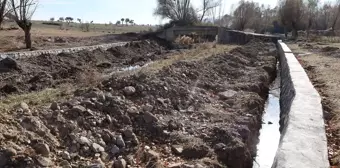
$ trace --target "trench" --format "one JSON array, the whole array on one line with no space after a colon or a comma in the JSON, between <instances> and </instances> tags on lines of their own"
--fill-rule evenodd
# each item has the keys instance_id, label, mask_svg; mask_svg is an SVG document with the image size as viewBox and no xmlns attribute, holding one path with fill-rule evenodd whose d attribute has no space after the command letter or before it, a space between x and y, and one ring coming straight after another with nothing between
<instances>
[{"instance_id":1,"label":"trench","mask_svg":"<svg viewBox=\"0 0 340 168\"><path fill-rule=\"evenodd\" d=\"M280 78L279 67L277 71L276 79L271 83L269 94L266 102L265 109L262 119L262 127L260 131L259 142L257 146L257 156L254 161L253 168L271 168L277 151L280 139L280 133L279 129L280 127L279 123L280 117L280 102L279 104L280 96Z\"/></svg>"}]
</instances>

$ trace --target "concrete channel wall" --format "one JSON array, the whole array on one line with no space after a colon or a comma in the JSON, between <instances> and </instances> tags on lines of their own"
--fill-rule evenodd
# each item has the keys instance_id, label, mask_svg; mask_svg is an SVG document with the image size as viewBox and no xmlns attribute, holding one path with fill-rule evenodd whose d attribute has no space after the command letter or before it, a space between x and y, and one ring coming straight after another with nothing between
<instances>
[{"instance_id":1,"label":"concrete channel wall","mask_svg":"<svg viewBox=\"0 0 340 168\"><path fill-rule=\"evenodd\" d=\"M318 93L310 81L305 71L287 45L280 41L277 43L280 57L281 79L281 87L280 104L281 108L280 121L280 129L281 135L280 142L272 168L328 168L330 167L328 159L327 144L321 99Z\"/></svg>"},{"instance_id":2,"label":"concrete channel wall","mask_svg":"<svg viewBox=\"0 0 340 168\"><path fill-rule=\"evenodd\" d=\"M170 41L174 41L178 36L183 35L192 35L190 34L194 33L198 34L196 35L217 37L218 41L218 43L223 44L231 44L229 43L238 44L244 44L248 42L253 39L260 39L260 40L276 42L280 37L276 35L269 35L247 32L232 30L228 29L224 27L210 26L188 26L186 27L172 27L162 31L158 32L157 36L160 38Z\"/></svg>"},{"instance_id":3,"label":"concrete channel wall","mask_svg":"<svg viewBox=\"0 0 340 168\"><path fill-rule=\"evenodd\" d=\"M120 46L127 44L127 42L119 42L117 43L112 43L99 45L89 46L78 47L68 48L57 49L43 50L32 51L22 52L12 52L0 53L0 59L5 59L3 58L9 57L13 59L17 59L31 57L38 56L44 54L54 54L56 55L62 53L73 53L84 50L87 51L92 51L96 49L102 49L106 50L113 47Z\"/></svg>"}]
</instances>

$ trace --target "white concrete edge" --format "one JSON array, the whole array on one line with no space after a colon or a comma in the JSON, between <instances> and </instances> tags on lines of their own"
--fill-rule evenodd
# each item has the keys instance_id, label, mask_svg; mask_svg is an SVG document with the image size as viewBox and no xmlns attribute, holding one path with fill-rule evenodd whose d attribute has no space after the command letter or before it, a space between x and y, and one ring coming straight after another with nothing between
<instances>
[{"instance_id":1,"label":"white concrete edge","mask_svg":"<svg viewBox=\"0 0 340 168\"><path fill-rule=\"evenodd\" d=\"M330 164L328 159L327 144L321 99L318 93L312 84L303 68L289 48L282 41L278 43L280 55L280 57L286 57L286 62L281 62L281 64L286 64L289 69L281 70L290 73L290 79L280 79L283 80L290 80L291 86L287 86L296 91L292 101L290 108L287 112L279 145L272 168L329 168Z\"/></svg>"}]
</instances>

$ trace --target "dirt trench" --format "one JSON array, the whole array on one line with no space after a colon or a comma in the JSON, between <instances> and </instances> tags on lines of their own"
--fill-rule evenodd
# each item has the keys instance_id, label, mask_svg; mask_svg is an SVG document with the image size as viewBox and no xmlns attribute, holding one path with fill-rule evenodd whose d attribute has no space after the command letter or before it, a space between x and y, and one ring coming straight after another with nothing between
<instances>
[{"instance_id":1,"label":"dirt trench","mask_svg":"<svg viewBox=\"0 0 340 168\"><path fill-rule=\"evenodd\" d=\"M118 168L127 166L134 167L173 167L212 167L251 168L256 154L256 147L261 126L265 102L267 98L270 83L275 79L277 54L273 43L251 42L244 46L236 48L231 51L196 60L180 60L154 73L142 70L129 76L113 75L110 79L106 79L99 85L85 89L77 89L71 98L57 101L48 106L32 110L26 103L19 104L17 108L9 113L4 114L0 122L1 134L0 167L100 167L111 167ZM60 58L51 58L43 56L39 58L33 58L25 61L27 66L20 67L18 71L24 71L30 68L34 69L30 64L38 65L37 71L53 72L62 69L56 65ZM99 55L97 50L93 53L69 55L79 62L91 62L92 54ZM136 51L128 60L139 59ZM64 60L72 65L72 58ZM159 55L162 59L164 54L162 49ZM123 54L123 58L130 54ZM57 71L56 75L63 74ZM19 85L20 89L27 91ZM45 66L46 62L52 61Z\"/></svg>"}]
</instances>

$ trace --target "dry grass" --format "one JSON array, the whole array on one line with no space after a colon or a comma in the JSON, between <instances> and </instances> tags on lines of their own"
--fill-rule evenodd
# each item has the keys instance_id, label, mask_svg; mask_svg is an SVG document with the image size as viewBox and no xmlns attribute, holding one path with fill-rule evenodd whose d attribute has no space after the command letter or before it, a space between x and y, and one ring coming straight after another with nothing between
<instances>
[{"instance_id":1,"label":"dry grass","mask_svg":"<svg viewBox=\"0 0 340 168\"><path fill-rule=\"evenodd\" d=\"M236 45L217 45L213 43L201 43L194 49L185 51L181 53L169 56L169 59L161 60L156 61L148 66L141 69L142 72L150 73L154 73L167 66L169 66L173 64L178 61L184 61L182 60L190 61L202 59L219 54L227 52L238 46Z\"/></svg>"},{"instance_id":2,"label":"dry grass","mask_svg":"<svg viewBox=\"0 0 340 168\"><path fill-rule=\"evenodd\" d=\"M45 37L53 37L57 36L66 37L84 37L104 35L113 33L114 34L119 34L129 32L134 32L147 31L150 29L154 29L154 27L148 26L141 26L137 25L131 26L122 26L99 24L91 24L89 32L83 32L80 27L80 24L76 23L71 23L70 26L66 26L66 24L64 24L66 29L62 30L61 31L60 26L50 25L46 25L42 24L42 21L34 21L33 24L31 32L33 38L34 36ZM0 33L0 37L11 36L22 36L24 35L23 31L20 28L19 30L3 31L2 32L4 33ZM18 27L15 23L11 22L12 23L6 23L2 26L5 27L12 27L10 26Z\"/></svg>"},{"instance_id":3,"label":"dry grass","mask_svg":"<svg viewBox=\"0 0 340 168\"><path fill-rule=\"evenodd\" d=\"M318 38L317 36L317 39L314 40L318 42L333 43L340 43L340 37L336 36L319 36Z\"/></svg>"},{"instance_id":4,"label":"dry grass","mask_svg":"<svg viewBox=\"0 0 340 168\"><path fill-rule=\"evenodd\" d=\"M8 112L14 109L19 103L24 102L28 104L31 108L40 107L47 104L51 103L54 101L60 100L60 99L69 97L73 91L74 90L73 86L64 84L66 85L64 85L56 89L52 89L48 88L38 92L33 92L25 94L15 95L10 95L4 99L0 100L0 111L3 112Z\"/></svg>"}]
</instances>

